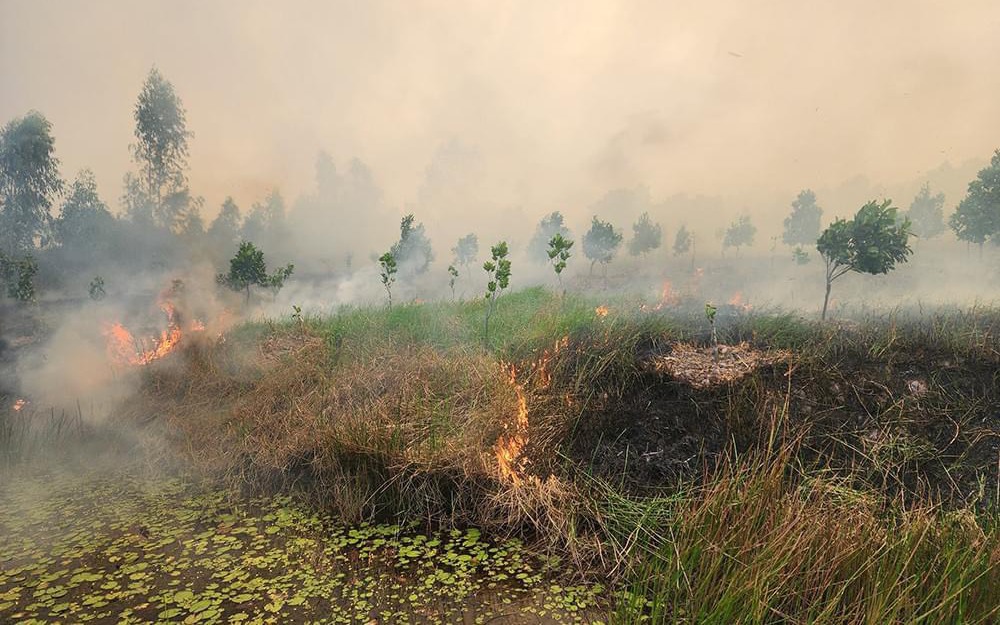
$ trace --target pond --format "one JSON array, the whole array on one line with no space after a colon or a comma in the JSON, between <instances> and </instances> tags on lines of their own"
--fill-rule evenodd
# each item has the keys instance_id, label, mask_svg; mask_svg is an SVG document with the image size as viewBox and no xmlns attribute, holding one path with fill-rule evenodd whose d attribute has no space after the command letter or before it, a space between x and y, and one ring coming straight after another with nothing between
<instances>
[{"instance_id":1,"label":"pond","mask_svg":"<svg viewBox=\"0 0 1000 625\"><path fill-rule=\"evenodd\" d=\"M249 498L231 495L230 490L184 478L145 475L139 471L74 472L39 470L0 477L0 622L35 623L471 623L601 623L605 590L598 585L563 583L558 560L531 555L518 541L490 541L473 528L423 533L416 521L407 526L366 524L347 526L286 496Z\"/></svg>"}]
</instances>

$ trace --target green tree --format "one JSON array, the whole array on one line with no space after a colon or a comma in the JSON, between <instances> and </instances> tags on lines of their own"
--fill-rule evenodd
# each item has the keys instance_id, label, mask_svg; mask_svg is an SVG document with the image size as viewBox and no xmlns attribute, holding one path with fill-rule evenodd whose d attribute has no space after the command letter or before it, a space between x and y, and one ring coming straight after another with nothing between
<instances>
[{"instance_id":1,"label":"green tree","mask_svg":"<svg viewBox=\"0 0 1000 625\"><path fill-rule=\"evenodd\" d=\"M103 300L106 296L105 285L104 279L98 275L90 282L88 292L89 290L89 295L92 300L97 301Z\"/></svg>"},{"instance_id":2,"label":"green tree","mask_svg":"<svg viewBox=\"0 0 1000 625\"><path fill-rule=\"evenodd\" d=\"M743 215L729 225L725 232L723 243L723 248L735 247L738 255L741 246L752 246L757 229L753 224L749 215Z\"/></svg>"},{"instance_id":3,"label":"green tree","mask_svg":"<svg viewBox=\"0 0 1000 625\"><path fill-rule=\"evenodd\" d=\"M133 159L138 168L138 175L126 175L126 203L133 219L139 223L152 222L173 232L179 226L187 206L183 200L191 197L187 193L187 160L189 153L188 140L193 134L187 130L185 110L171 83L154 67L149 73L138 98L134 111L136 141L131 147Z\"/></svg>"},{"instance_id":4,"label":"green tree","mask_svg":"<svg viewBox=\"0 0 1000 625\"><path fill-rule=\"evenodd\" d=\"M471 263L475 262L478 251L478 238L473 232L458 240L456 247L452 248L452 252L454 257L454 264L466 267L467 274Z\"/></svg>"},{"instance_id":5,"label":"green tree","mask_svg":"<svg viewBox=\"0 0 1000 625\"><path fill-rule=\"evenodd\" d=\"M424 225L420 223L415 223L414 214L408 214L401 220L399 240L391 247L390 252L400 268L409 273L418 274L425 273L434 257L430 241L426 235Z\"/></svg>"},{"instance_id":6,"label":"green tree","mask_svg":"<svg viewBox=\"0 0 1000 625\"><path fill-rule=\"evenodd\" d=\"M925 183L912 202L908 211L905 215L911 222L914 234L918 237L928 239L938 236L944 232L946 228L943 216L943 209L945 198L943 193L931 195L929 183Z\"/></svg>"},{"instance_id":7,"label":"green tree","mask_svg":"<svg viewBox=\"0 0 1000 625\"><path fill-rule=\"evenodd\" d=\"M607 265L613 260L622 241L623 235L615 230L611 223L602 221L595 216L592 220L592 225L583 238L583 249L585 257L591 261L590 272L592 276L594 264L600 262L604 269L604 277L606 283Z\"/></svg>"},{"instance_id":8,"label":"green tree","mask_svg":"<svg viewBox=\"0 0 1000 625\"><path fill-rule=\"evenodd\" d=\"M662 230L660 224L652 222L648 213L644 212L640 217L633 225L633 236L629 243L629 253L633 256L638 256L659 248L662 240Z\"/></svg>"},{"instance_id":9,"label":"green tree","mask_svg":"<svg viewBox=\"0 0 1000 625\"><path fill-rule=\"evenodd\" d=\"M570 251L575 242L566 238L561 234L557 233L549 240L549 248L547 254L550 262L557 277L560 287L562 286L561 275L562 271L566 268L567 262L571 255Z\"/></svg>"},{"instance_id":10,"label":"green tree","mask_svg":"<svg viewBox=\"0 0 1000 625\"><path fill-rule=\"evenodd\" d=\"M391 287L395 280L395 276L397 272L397 263L391 251L383 254L379 259L380 269L380 277L388 296L388 306L391 310L392 302Z\"/></svg>"},{"instance_id":11,"label":"green tree","mask_svg":"<svg viewBox=\"0 0 1000 625\"><path fill-rule=\"evenodd\" d=\"M967 193L949 219L949 224L960 240L977 244L981 252L983 244L1000 233L1000 150L997 150L992 157L990 165L979 172L976 179L969 183Z\"/></svg>"},{"instance_id":12,"label":"green tree","mask_svg":"<svg viewBox=\"0 0 1000 625\"><path fill-rule=\"evenodd\" d=\"M815 193L808 188L800 192L792 204L792 210L789 216L784 219L784 231L782 237L783 242L788 245L810 245L815 242L820 232L821 226L822 209L817 205Z\"/></svg>"},{"instance_id":13,"label":"green tree","mask_svg":"<svg viewBox=\"0 0 1000 625\"><path fill-rule=\"evenodd\" d=\"M531 260L540 264L548 262L548 244L556 233L568 239L571 231L564 225L564 218L560 211L554 211L542 218L538 224L528 246L528 255Z\"/></svg>"},{"instance_id":14,"label":"green tree","mask_svg":"<svg viewBox=\"0 0 1000 625\"><path fill-rule=\"evenodd\" d=\"M455 284L459 274L458 270L453 265L449 265L447 269L449 276L449 285L452 292L453 300L455 297Z\"/></svg>"},{"instance_id":15,"label":"green tree","mask_svg":"<svg viewBox=\"0 0 1000 625\"><path fill-rule=\"evenodd\" d=\"M0 245L11 256L35 249L35 238L46 236L50 217L49 211L55 197L62 190L62 182L58 170L59 161L54 155L54 139L51 133L51 123L42 115L34 110L23 117L12 120L0 130Z\"/></svg>"},{"instance_id":16,"label":"green tree","mask_svg":"<svg viewBox=\"0 0 1000 625\"><path fill-rule=\"evenodd\" d=\"M502 241L491 247L491 260L484 263L483 267L488 276L486 299L487 303L484 326L484 342L488 345L489 322L495 310L496 301L500 294L508 287L511 274L511 261L507 258L509 249L506 241Z\"/></svg>"},{"instance_id":17,"label":"green tree","mask_svg":"<svg viewBox=\"0 0 1000 625\"><path fill-rule=\"evenodd\" d=\"M287 240L285 203L283 197L278 189L272 189L262 202L255 202L243 223L241 235L244 240L252 240L265 241L275 246Z\"/></svg>"},{"instance_id":18,"label":"green tree","mask_svg":"<svg viewBox=\"0 0 1000 625\"><path fill-rule=\"evenodd\" d=\"M793 251L792 255L793 259L797 265L804 265L810 263L810 257L808 253L800 246L796 246Z\"/></svg>"},{"instance_id":19,"label":"green tree","mask_svg":"<svg viewBox=\"0 0 1000 625\"><path fill-rule=\"evenodd\" d=\"M270 288L276 292L282 287L286 279L291 276L294 267L291 263L277 270L274 274L268 275L263 251L257 248L252 242L242 241L234 257L230 261L230 269L228 274L219 274L216 281L236 291L244 291L246 296L246 302L250 303L251 287L255 285Z\"/></svg>"},{"instance_id":20,"label":"green tree","mask_svg":"<svg viewBox=\"0 0 1000 625\"><path fill-rule=\"evenodd\" d=\"M7 296L21 302L29 302L34 301L36 293L34 279L38 268L37 263L31 255L25 255L19 258L9 257L0 252L0 281L3 285Z\"/></svg>"},{"instance_id":21,"label":"green tree","mask_svg":"<svg viewBox=\"0 0 1000 625\"><path fill-rule=\"evenodd\" d=\"M864 205L851 220L837 219L822 233L817 242L817 249L825 263L826 288L821 319L825 320L832 284L838 278L849 272L875 274L884 274L893 269L897 263L906 262L911 251L907 241L911 235L909 219L897 220L897 211L889 199L882 202L871 201Z\"/></svg>"}]
</instances>

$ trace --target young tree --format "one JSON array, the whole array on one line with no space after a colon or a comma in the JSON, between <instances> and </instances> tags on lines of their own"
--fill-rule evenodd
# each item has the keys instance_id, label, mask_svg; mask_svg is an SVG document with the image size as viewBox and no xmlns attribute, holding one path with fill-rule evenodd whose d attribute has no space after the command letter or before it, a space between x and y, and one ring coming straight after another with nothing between
<instances>
[{"instance_id":1,"label":"young tree","mask_svg":"<svg viewBox=\"0 0 1000 625\"><path fill-rule=\"evenodd\" d=\"M570 251L575 241L564 238L561 234L557 233L549 240L549 248L547 254L550 262L557 277L560 287L562 286L561 277L561 273L567 267L567 262L571 255Z\"/></svg>"},{"instance_id":2,"label":"young tree","mask_svg":"<svg viewBox=\"0 0 1000 625\"><path fill-rule=\"evenodd\" d=\"M650 218L648 213L644 212L640 217L633 225L633 236L628 245L629 253L633 256L643 255L660 247L662 238L662 230L659 223L653 223Z\"/></svg>"},{"instance_id":3,"label":"young tree","mask_svg":"<svg viewBox=\"0 0 1000 625\"><path fill-rule=\"evenodd\" d=\"M864 205L851 220L837 219L822 233L817 242L817 248L826 265L826 287L821 319L825 320L832 283L847 272L867 273L873 275L888 273L898 263L906 262L911 252L907 241L911 235L909 219L897 220L897 209L891 205L891 199L880 202L873 200Z\"/></svg>"},{"instance_id":4,"label":"young tree","mask_svg":"<svg viewBox=\"0 0 1000 625\"><path fill-rule=\"evenodd\" d=\"M246 302L249 303L252 285L271 288L277 292L283 285L285 281L293 272L294 266L290 264L278 269L274 274L268 275L263 251L258 249L252 242L242 241L239 246L237 253L230 261L230 269L228 274L218 274L217 282L236 291L244 291L246 295Z\"/></svg>"},{"instance_id":5,"label":"young tree","mask_svg":"<svg viewBox=\"0 0 1000 625\"><path fill-rule=\"evenodd\" d=\"M35 238L46 235L50 220L49 211L55 196L62 190L62 182L58 170L59 161L54 155L54 139L51 133L51 123L42 115L34 110L23 117L12 120L0 130L0 246L11 256L32 250L35 246Z\"/></svg>"},{"instance_id":6,"label":"young tree","mask_svg":"<svg viewBox=\"0 0 1000 625\"><path fill-rule=\"evenodd\" d=\"M487 303L484 326L484 342L488 344L489 321L494 312L497 297L508 287L511 274L511 262L508 258L508 246L506 241L502 241L491 247L492 259L484 263L483 267L488 276L488 280L486 297Z\"/></svg>"},{"instance_id":7,"label":"young tree","mask_svg":"<svg viewBox=\"0 0 1000 625\"><path fill-rule=\"evenodd\" d=\"M458 270L453 265L449 265L447 270L449 274L449 284L454 300L455 296L455 284L459 274Z\"/></svg>"},{"instance_id":8,"label":"young tree","mask_svg":"<svg viewBox=\"0 0 1000 625\"><path fill-rule=\"evenodd\" d=\"M944 232L946 228L943 217L943 207L945 199L944 193L930 194L929 183L925 183L911 204L909 210L905 215L911 222L914 234L918 237L928 239L938 236Z\"/></svg>"},{"instance_id":9,"label":"young tree","mask_svg":"<svg viewBox=\"0 0 1000 625\"><path fill-rule=\"evenodd\" d=\"M391 247L390 252L400 268L409 273L420 274L425 273L434 257L430 241L426 236L424 225L420 223L414 224L414 214L409 214L401 220L400 229L400 239Z\"/></svg>"},{"instance_id":10,"label":"young tree","mask_svg":"<svg viewBox=\"0 0 1000 625\"><path fill-rule=\"evenodd\" d=\"M607 266L615 256L623 238L622 234L616 231L611 223L602 221L595 216L592 220L591 229L583 236L583 247L584 255L591 261L590 274L592 275L594 264L599 262L603 265L605 282L607 274Z\"/></svg>"},{"instance_id":11,"label":"young tree","mask_svg":"<svg viewBox=\"0 0 1000 625\"><path fill-rule=\"evenodd\" d=\"M823 210L817 205L815 193L808 188L800 192L792 204L792 211L789 216L784 219L784 231L782 237L783 242L788 245L810 245L815 242L820 232L820 224Z\"/></svg>"},{"instance_id":12,"label":"young tree","mask_svg":"<svg viewBox=\"0 0 1000 625\"><path fill-rule=\"evenodd\" d=\"M541 219L528 245L528 255L531 260L540 264L548 262L548 243L557 233L568 240L571 231L564 225L564 218L560 211L553 211Z\"/></svg>"},{"instance_id":13,"label":"young tree","mask_svg":"<svg viewBox=\"0 0 1000 625\"><path fill-rule=\"evenodd\" d=\"M187 130L185 110L171 83L154 67L149 73L137 100L134 112L136 141L131 147L133 158L139 170L137 176L127 175L126 180L126 201L136 222L150 221L171 231L178 227L187 208L184 198L188 198L186 173L189 150L187 141L193 134Z\"/></svg>"},{"instance_id":14,"label":"young tree","mask_svg":"<svg viewBox=\"0 0 1000 625\"><path fill-rule=\"evenodd\" d=\"M88 290L90 298L95 301L103 300L106 296L105 285L104 279L98 275L90 282Z\"/></svg>"},{"instance_id":15,"label":"young tree","mask_svg":"<svg viewBox=\"0 0 1000 625\"><path fill-rule=\"evenodd\" d=\"M478 251L478 238L473 232L458 240L456 247L452 248L452 252L454 257L454 264L465 267L468 274L470 264L475 262Z\"/></svg>"},{"instance_id":16,"label":"young tree","mask_svg":"<svg viewBox=\"0 0 1000 625\"><path fill-rule=\"evenodd\" d=\"M0 251L0 283L4 286L7 296L21 302L29 302L34 301L36 293L34 282L34 278L38 268L37 263L31 255L26 255L20 258L8 257Z\"/></svg>"},{"instance_id":17,"label":"young tree","mask_svg":"<svg viewBox=\"0 0 1000 625\"><path fill-rule=\"evenodd\" d=\"M797 246L793 251L792 255L793 259L797 265L804 265L810 263L810 257L808 253L801 246Z\"/></svg>"},{"instance_id":18,"label":"young tree","mask_svg":"<svg viewBox=\"0 0 1000 625\"><path fill-rule=\"evenodd\" d=\"M736 221L732 222L725 232L723 243L723 248L735 247L738 254L741 247L745 245L748 246L752 245L756 232L756 228L752 223L749 215L744 215L739 217Z\"/></svg>"},{"instance_id":19,"label":"young tree","mask_svg":"<svg viewBox=\"0 0 1000 625\"><path fill-rule=\"evenodd\" d=\"M981 252L984 242L1000 234L1000 150L997 150L991 160L991 164L979 172L976 179L969 183L967 193L959 205L956 211L949 219L949 224L960 240L977 244Z\"/></svg>"},{"instance_id":20,"label":"young tree","mask_svg":"<svg viewBox=\"0 0 1000 625\"><path fill-rule=\"evenodd\" d=\"M388 300L388 306L391 310L392 305L391 288L395 280L395 276L397 272L397 263L391 251L385 253L379 258L380 270L380 278L387 292Z\"/></svg>"}]
</instances>

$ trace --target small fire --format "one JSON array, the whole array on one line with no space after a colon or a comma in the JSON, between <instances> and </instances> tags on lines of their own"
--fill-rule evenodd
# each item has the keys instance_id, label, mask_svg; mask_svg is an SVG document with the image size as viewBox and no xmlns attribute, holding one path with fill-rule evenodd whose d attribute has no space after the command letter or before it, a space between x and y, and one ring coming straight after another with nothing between
<instances>
[{"instance_id":1,"label":"small fire","mask_svg":"<svg viewBox=\"0 0 1000 625\"><path fill-rule=\"evenodd\" d=\"M495 447L495 452L502 477L517 485L523 480L521 474L526 463L521 455L528 438L528 408L523 386L517 382L517 371L515 366L511 364L509 372L509 380L517 396L518 409L514 426L515 432L508 436L501 436Z\"/></svg>"},{"instance_id":2,"label":"small fire","mask_svg":"<svg viewBox=\"0 0 1000 625\"><path fill-rule=\"evenodd\" d=\"M742 312L746 312L752 309L752 305L744 301L743 297L742 292L738 291L728 300L728 305L737 308Z\"/></svg>"},{"instance_id":3,"label":"small fire","mask_svg":"<svg viewBox=\"0 0 1000 625\"><path fill-rule=\"evenodd\" d=\"M13 411L21 411L28 402L24 398L19 398L14 401L13 407Z\"/></svg>"},{"instance_id":4,"label":"small fire","mask_svg":"<svg viewBox=\"0 0 1000 625\"><path fill-rule=\"evenodd\" d=\"M604 305L600 305L595 309L595 313L599 318L603 318L607 316L610 311L608 307Z\"/></svg>"}]
</instances>

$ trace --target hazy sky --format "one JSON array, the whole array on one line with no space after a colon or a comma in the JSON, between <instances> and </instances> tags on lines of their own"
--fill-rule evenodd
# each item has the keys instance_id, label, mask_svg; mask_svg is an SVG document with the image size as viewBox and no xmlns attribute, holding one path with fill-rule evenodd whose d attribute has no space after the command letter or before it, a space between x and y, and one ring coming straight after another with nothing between
<instances>
[{"instance_id":1,"label":"hazy sky","mask_svg":"<svg viewBox=\"0 0 1000 625\"><path fill-rule=\"evenodd\" d=\"M657 197L680 192L750 197L834 184L858 174L889 183L912 178L946 160L986 159L1000 144L1000 3L993 1L829 1L471 2L135 1L0 0L0 121L38 108L52 121L65 176L86 165L96 171L102 195L116 205L132 139L132 108L146 74L154 63L174 85L186 107L191 131L191 187L206 198L209 215L227 193L246 203L278 184L291 198L310 187L316 150L328 149L342 169L353 155L369 163L392 206L418 203L428 167L442 145L460 146L475 164L475 186L492 201L556 208L588 202L610 187L645 182Z\"/></svg>"}]
</instances>

